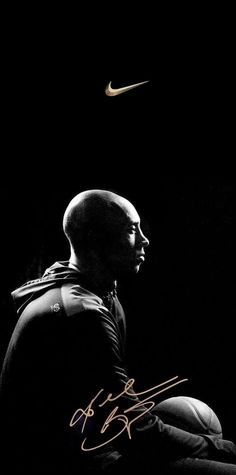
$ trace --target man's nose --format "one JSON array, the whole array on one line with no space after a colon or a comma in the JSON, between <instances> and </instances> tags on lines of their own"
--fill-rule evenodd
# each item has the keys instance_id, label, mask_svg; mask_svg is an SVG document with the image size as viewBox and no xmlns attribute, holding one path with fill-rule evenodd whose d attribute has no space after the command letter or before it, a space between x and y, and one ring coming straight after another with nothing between
<instances>
[{"instance_id":1,"label":"man's nose","mask_svg":"<svg viewBox=\"0 0 236 475\"><path fill-rule=\"evenodd\" d=\"M142 247L146 247L149 246L150 242L148 238L142 233L142 232L141 230L140 235Z\"/></svg>"}]
</instances>

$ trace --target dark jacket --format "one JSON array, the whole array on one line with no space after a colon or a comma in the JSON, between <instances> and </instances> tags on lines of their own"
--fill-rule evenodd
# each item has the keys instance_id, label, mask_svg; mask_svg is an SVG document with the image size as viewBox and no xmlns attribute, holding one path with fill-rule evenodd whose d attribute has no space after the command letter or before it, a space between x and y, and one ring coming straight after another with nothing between
<instances>
[{"instance_id":1,"label":"dark jacket","mask_svg":"<svg viewBox=\"0 0 236 475\"><path fill-rule=\"evenodd\" d=\"M125 316L115 290L104 295L93 289L80 273L69 267L67 262L59 262L47 270L42 278L27 283L12 293L19 318L9 344L3 366L1 378L1 424L4 434L4 450L7 467L21 467L22 473L53 473L62 470L71 472L97 466L102 469L120 459L137 454L141 447L143 453L153 450L161 457L178 458L189 455L204 457L209 455L209 442L207 438L200 437L164 424L150 409L149 405L141 404L131 385L125 392L129 379L125 365L124 345L125 337ZM130 413L125 411L134 404L138 404ZM110 400L119 395L116 400L104 402L110 393ZM136 419L129 427L129 421ZM93 399L93 404L88 407Z\"/></svg>"}]
</instances>

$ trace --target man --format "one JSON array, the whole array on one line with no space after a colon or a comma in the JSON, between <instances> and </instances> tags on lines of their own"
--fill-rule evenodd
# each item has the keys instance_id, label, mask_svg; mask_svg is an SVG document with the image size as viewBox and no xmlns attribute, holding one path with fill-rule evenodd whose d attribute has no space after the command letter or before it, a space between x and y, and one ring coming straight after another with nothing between
<instances>
[{"instance_id":1,"label":"man","mask_svg":"<svg viewBox=\"0 0 236 475\"><path fill-rule=\"evenodd\" d=\"M119 473L127 468L151 474L152 466L155 473L201 473L221 473L236 474L236 447L232 442L219 440L208 436L198 436L165 424L156 415L148 394L135 394L133 381L129 379L125 364L124 344L125 338L125 316L117 295L117 281L125 275L138 272L145 258L145 250L149 242L142 232L138 212L128 200L112 192L104 190L87 190L75 196L69 204L64 214L63 227L70 244L70 258L68 262L58 262L47 269L43 277L27 283L12 293L19 317L8 348L3 367L1 381L1 403L4 433L5 455L5 469L12 473L33 474L56 473Z\"/></svg>"}]
</instances>

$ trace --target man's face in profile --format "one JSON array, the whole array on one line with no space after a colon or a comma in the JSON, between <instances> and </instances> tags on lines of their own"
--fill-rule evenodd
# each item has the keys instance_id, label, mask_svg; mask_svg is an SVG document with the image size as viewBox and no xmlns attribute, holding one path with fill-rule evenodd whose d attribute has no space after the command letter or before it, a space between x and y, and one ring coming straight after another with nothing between
<instances>
[{"instance_id":1,"label":"man's face in profile","mask_svg":"<svg viewBox=\"0 0 236 475\"><path fill-rule=\"evenodd\" d=\"M140 224L140 218L136 210L131 203L127 202L125 206L122 207L122 213L120 213L119 217L112 217L110 223L113 229L113 239L108 248L105 257L106 263L113 274L115 278L128 273L137 273L145 259L145 249L149 244L149 242L142 232Z\"/></svg>"}]
</instances>

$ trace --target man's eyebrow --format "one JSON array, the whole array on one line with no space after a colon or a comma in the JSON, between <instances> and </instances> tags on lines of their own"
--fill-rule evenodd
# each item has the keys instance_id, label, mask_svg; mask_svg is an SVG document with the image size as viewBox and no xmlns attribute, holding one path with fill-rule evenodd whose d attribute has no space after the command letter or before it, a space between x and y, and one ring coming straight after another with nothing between
<instances>
[{"instance_id":1,"label":"man's eyebrow","mask_svg":"<svg viewBox=\"0 0 236 475\"><path fill-rule=\"evenodd\" d=\"M140 223L140 221L130 221L128 224L128 226L138 226Z\"/></svg>"}]
</instances>

